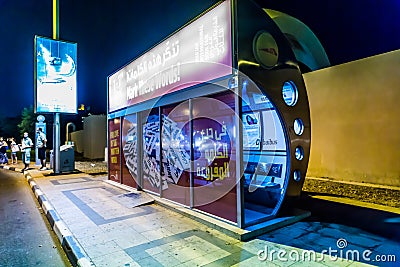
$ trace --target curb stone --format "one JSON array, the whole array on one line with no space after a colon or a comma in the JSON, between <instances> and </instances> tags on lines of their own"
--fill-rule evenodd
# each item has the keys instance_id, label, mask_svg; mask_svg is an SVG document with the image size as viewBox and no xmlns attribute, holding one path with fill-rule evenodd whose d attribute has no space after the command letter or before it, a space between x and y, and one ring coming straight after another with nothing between
<instances>
[{"instance_id":1,"label":"curb stone","mask_svg":"<svg viewBox=\"0 0 400 267\"><path fill-rule=\"evenodd\" d=\"M76 240L72 234L62 221L56 211L52 206L28 172L24 171L25 178L30 186L40 205L45 215L49 222L52 229L56 234L62 247L71 263L73 266L86 267L91 267L95 266L90 259L86 254L83 249ZM3 166L3 169L10 169L14 167L8 168L4 168L8 166ZM22 172L22 169L18 170L15 167L14 170Z\"/></svg>"},{"instance_id":2,"label":"curb stone","mask_svg":"<svg viewBox=\"0 0 400 267\"><path fill-rule=\"evenodd\" d=\"M24 171L23 169L15 167L4 165L0 165L0 169L4 169L12 171L19 172L23 173L38 202L44 213L49 222L52 229L55 233L60 243L68 258L73 266L84 267L91 267L95 266L79 244L66 226L62 221L56 211L52 206L45 196L28 171Z\"/></svg>"},{"instance_id":3,"label":"curb stone","mask_svg":"<svg viewBox=\"0 0 400 267\"><path fill-rule=\"evenodd\" d=\"M11 167L6 165L4 166L0 166L0 168L9 170L18 172L22 172L22 169L21 168Z\"/></svg>"}]
</instances>

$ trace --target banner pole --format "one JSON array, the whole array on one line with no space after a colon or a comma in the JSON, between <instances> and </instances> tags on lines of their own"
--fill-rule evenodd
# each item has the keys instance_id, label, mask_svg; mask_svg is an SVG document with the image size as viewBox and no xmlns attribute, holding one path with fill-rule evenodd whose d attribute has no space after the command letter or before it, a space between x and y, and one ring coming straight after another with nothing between
<instances>
[{"instance_id":1,"label":"banner pole","mask_svg":"<svg viewBox=\"0 0 400 267\"><path fill-rule=\"evenodd\" d=\"M53 170L54 174L59 174L60 172L60 115L58 112L54 113L53 128ZM59 38L59 0L53 0L53 39L58 40Z\"/></svg>"}]
</instances>

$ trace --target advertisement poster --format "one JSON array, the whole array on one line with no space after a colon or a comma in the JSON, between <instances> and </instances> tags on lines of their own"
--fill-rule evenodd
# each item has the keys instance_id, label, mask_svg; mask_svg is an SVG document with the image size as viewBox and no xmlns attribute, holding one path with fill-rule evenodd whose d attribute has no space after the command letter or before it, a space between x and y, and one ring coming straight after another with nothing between
<instances>
[{"instance_id":1,"label":"advertisement poster","mask_svg":"<svg viewBox=\"0 0 400 267\"><path fill-rule=\"evenodd\" d=\"M49 113L53 112L62 113L77 113L77 44L58 40L35 36L35 61L36 65L35 74L35 111L39 113Z\"/></svg>"},{"instance_id":2,"label":"advertisement poster","mask_svg":"<svg viewBox=\"0 0 400 267\"><path fill-rule=\"evenodd\" d=\"M181 127L177 123L167 116L163 115L162 140L162 150L163 180L167 180L167 188L169 184L178 184L183 172L190 170L190 151L185 148L191 149L190 148L189 138L183 132Z\"/></svg>"},{"instance_id":3,"label":"advertisement poster","mask_svg":"<svg viewBox=\"0 0 400 267\"><path fill-rule=\"evenodd\" d=\"M160 140L159 136L160 130L159 116L158 115L149 115L147 118L147 122L142 125L143 135L143 184L145 189L158 193L160 192L160 186L162 189L167 187L167 184L165 180L161 180L160 171L160 156L159 154Z\"/></svg>"},{"instance_id":4,"label":"advertisement poster","mask_svg":"<svg viewBox=\"0 0 400 267\"><path fill-rule=\"evenodd\" d=\"M263 130L262 146L262 150L282 151L286 152L286 144L285 140L284 131L276 110L272 109L273 110L266 110L262 112L263 122Z\"/></svg>"},{"instance_id":5,"label":"advertisement poster","mask_svg":"<svg viewBox=\"0 0 400 267\"><path fill-rule=\"evenodd\" d=\"M222 181L230 177L230 170L229 166L231 154L231 146L232 130L225 124L220 124L209 118L195 119L193 126L194 131L193 135L194 139L195 172L195 176L198 184L209 182L212 182L218 179Z\"/></svg>"},{"instance_id":6,"label":"advertisement poster","mask_svg":"<svg viewBox=\"0 0 400 267\"><path fill-rule=\"evenodd\" d=\"M260 113L256 112L254 113L246 113L242 115L243 127L243 148L246 150L260 150L261 138L261 130Z\"/></svg>"},{"instance_id":7,"label":"advertisement poster","mask_svg":"<svg viewBox=\"0 0 400 267\"><path fill-rule=\"evenodd\" d=\"M162 117L161 133L162 147L162 167L161 171L162 179L167 181L167 188L164 188L162 192L162 197L164 197L187 206L190 206L190 179L191 157L190 123L189 113L187 112L189 109L189 101L184 102L163 107L161 111Z\"/></svg>"},{"instance_id":8,"label":"advertisement poster","mask_svg":"<svg viewBox=\"0 0 400 267\"><path fill-rule=\"evenodd\" d=\"M235 117L235 94L230 92L225 92L206 97L199 97L192 100L192 107L195 115L192 122L193 138L193 205L198 209L228 220L235 222L237 218L236 211L237 196L236 193L237 178L236 171L236 151L235 146L236 142L235 121L240 118Z\"/></svg>"},{"instance_id":9,"label":"advertisement poster","mask_svg":"<svg viewBox=\"0 0 400 267\"><path fill-rule=\"evenodd\" d=\"M126 66L110 76L108 80L109 100L109 113L116 110L198 84L228 75L232 73L231 28L231 20L230 1L225 1L174 34Z\"/></svg>"},{"instance_id":10,"label":"advertisement poster","mask_svg":"<svg viewBox=\"0 0 400 267\"><path fill-rule=\"evenodd\" d=\"M120 130L121 124L119 118L109 120L108 125L108 167L109 165L108 171L109 179L117 182L121 182L121 164L120 141Z\"/></svg>"},{"instance_id":11,"label":"advertisement poster","mask_svg":"<svg viewBox=\"0 0 400 267\"><path fill-rule=\"evenodd\" d=\"M169 184L178 184L184 170L190 170L190 153L180 147L180 143L184 142L188 143L188 138L184 138L182 134L182 129L171 119L167 116L163 115L162 134L162 139L163 143L162 150L162 165L163 169L161 178L159 174L159 160L157 154L157 150L159 146L159 125L158 116L153 116L149 118L147 123L143 125L144 136L143 171L144 177L151 186L158 189L161 183L163 190L169 189ZM138 167L138 147L137 124L136 113L125 117L123 121L122 134L122 141L123 153L125 160L125 164L128 169L131 176L137 183Z\"/></svg>"},{"instance_id":12,"label":"advertisement poster","mask_svg":"<svg viewBox=\"0 0 400 267\"><path fill-rule=\"evenodd\" d=\"M122 183L131 186L136 187L139 181L137 180L138 174L138 144L137 121L137 114L132 114L123 118L122 129L122 135L121 140L122 140L123 160L122 164L123 168L122 171L123 176L122 179Z\"/></svg>"}]
</instances>

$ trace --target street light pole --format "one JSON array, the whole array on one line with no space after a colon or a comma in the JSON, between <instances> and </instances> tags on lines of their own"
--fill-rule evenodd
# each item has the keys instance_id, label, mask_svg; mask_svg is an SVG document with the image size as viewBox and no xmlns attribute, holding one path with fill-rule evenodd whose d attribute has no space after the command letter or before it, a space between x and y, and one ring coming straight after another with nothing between
<instances>
[{"instance_id":1,"label":"street light pole","mask_svg":"<svg viewBox=\"0 0 400 267\"><path fill-rule=\"evenodd\" d=\"M59 39L59 0L53 0L53 39Z\"/></svg>"},{"instance_id":2,"label":"street light pole","mask_svg":"<svg viewBox=\"0 0 400 267\"><path fill-rule=\"evenodd\" d=\"M54 112L53 129L53 170L54 174L59 174L60 172L60 113L56 112L55 114ZM53 0L53 39L57 40L58 38L59 40L59 0Z\"/></svg>"}]
</instances>

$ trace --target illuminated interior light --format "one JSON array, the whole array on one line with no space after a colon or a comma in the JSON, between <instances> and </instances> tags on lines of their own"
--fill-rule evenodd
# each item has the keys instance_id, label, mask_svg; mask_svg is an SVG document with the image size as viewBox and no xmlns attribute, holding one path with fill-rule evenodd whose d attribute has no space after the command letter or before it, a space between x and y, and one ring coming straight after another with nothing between
<instances>
[{"instance_id":1,"label":"illuminated interior light","mask_svg":"<svg viewBox=\"0 0 400 267\"><path fill-rule=\"evenodd\" d=\"M293 174L293 179L298 182L299 181L301 180L301 174L300 170L295 170Z\"/></svg>"},{"instance_id":2,"label":"illuminated interior light","mask_svg":"<svg viewBox=\"0 0 400 267\"><path fill-rule=\"evenodd\" d=\"M292 106L296 105L298 98L298 90L295 84L291 81L286 81L288 82L285 82L282 88L282 96L284 100L284 101L288 106Z\"/></svg>"},{"instance_id":3,"label":"illuminated interior light","mask_svg":"<svg viewBox=\"0 0 400 267\"><path fill-rule=\"evenodd\" d=\"M295 149L295 158L298 160L302 160L304 157L304 150L301 146L297 146Z\"/></svg>"},{"instance_id":4,"label":"illuminated interior light","mask_svg":"<svg viewBox=\"0 0 400 267\"><path fill-rule=\"evenodd\" d=\"M299 136L304 132L304 125L303 121L299 118L297 118L294 122L294 126L293 124L295 134Z\"/></svg>"},{"instance_id":5,"label":"illuminated interior light","mask_svg":"<svg viewBox=\"0 0 400 267\"><path fill-rule=\"evenodd\" d=\"M251 65L259 67L261 65L259 64L251 61L243 60L239 60L238 65L239 66L243 64L246 65Z\"/></svg>"}]
</instances>

